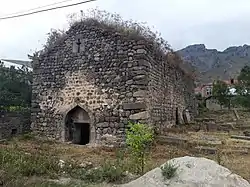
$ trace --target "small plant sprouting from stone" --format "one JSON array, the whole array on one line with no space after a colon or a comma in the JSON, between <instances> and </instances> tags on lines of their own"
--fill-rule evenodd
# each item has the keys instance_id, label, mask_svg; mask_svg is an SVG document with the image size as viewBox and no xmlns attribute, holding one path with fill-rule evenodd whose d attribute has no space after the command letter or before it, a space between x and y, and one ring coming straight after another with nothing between
<instances>
[{"instance_id":1,"label":"small plant sprouting from stone","mask_svg":"<svg viewBox=\"0 0 250 187\"><path fill-rule=\"evenodd\" d=\"M167 163L165 164L161 167L162 174L165 180L168 179L170 179L174 177L175 175L176 177L178 166L174 165L176 164L171 163Z\"/></svg>"}]
</instances>

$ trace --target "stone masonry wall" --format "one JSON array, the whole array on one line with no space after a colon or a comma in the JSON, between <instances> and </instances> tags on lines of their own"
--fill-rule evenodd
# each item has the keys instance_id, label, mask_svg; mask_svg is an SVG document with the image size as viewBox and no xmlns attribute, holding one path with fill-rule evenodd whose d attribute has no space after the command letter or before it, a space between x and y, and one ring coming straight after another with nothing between
<instances>
[{"instance_id":1,"label":"stone masonry wall","mask_svg":"<svg viewBox=\"0 0 250 187\"><path fill-rule=\"evenodd\" d=\"M27 113L19 112L1 112L0 117L0 139L6 139L18 134L21 134L30 130L30 117Z\"/></svg>"},{"instance_id":2,"label":"stone masonry wall","mask_svg":"<svg viewBox=\"0 0 250 187\"><path fill-rule=\"evenodd\" d=\"M32 113L32 130L38 134L43 135L56 140L65 141L65 117L74 107L79 106L88 113L91 123L91 143L104 144L110 144L109 139L119 144L124 140L126 126L129 120L150 123L158 128L158 130L163 130L168 126L173 125L175 120L175 109L178 108L180 112L189 105L191 100L187 96L192 97L193 91L193 81L184 76L183 72L179 69L169 64L160 62L153 53L148 50L147 43L143 40L133 39L126 37L115 31L104 29L94 25L87 26L80 23L74 25L67 33L67 35L50 50L42 54L38 60L34 62L33 74Z\"/></svg>"},{"instance_id":3,"label":"stone masonry wall","mask_svg":"<svg viewBox=\"0 0 250 187\"><path fill-rule=\"evenodd\" d=\"M180 123L184 122L182 117L185 109L189 109L192 119L195 115L196 107L194 93L194 81L184 73L182 69L173 64L172 64L167 61L163 61L157 60L156 56L148 56L148 60L151 65L149 76L149 81L150 79L148 90L149 99L148 102L149 103L150 123L155 125L158 134L163 134L167 133L167 129L172 126L176 125L177 119Z\"/></svg>"},{"instance_id":4,"label":"stone masonry wall","mask_svg":"<svg viewBox=\"0 0 250 187\"><path fill-rule=\"evenodd\" d=\"M87 26L79 24L71 28L64 39L52 49L42 55L34 65L33 83L32 122L32 130L40 135L44 135L57 140L64 140L65 116L71 109L78 105L88 112L91 122L92 143L100 143L111 135L122 141L124 137L125 127L129 118L134 119L138 118L134 114L146 110L145 98L141 90L146 90L147 81L146 76L147 72L146 69L147 65L141 60L144 55L144 41L127 40L117 32L105 30L94 26ZM76 45L77 41L81 43Z\"/></svg>"}]
</instances>

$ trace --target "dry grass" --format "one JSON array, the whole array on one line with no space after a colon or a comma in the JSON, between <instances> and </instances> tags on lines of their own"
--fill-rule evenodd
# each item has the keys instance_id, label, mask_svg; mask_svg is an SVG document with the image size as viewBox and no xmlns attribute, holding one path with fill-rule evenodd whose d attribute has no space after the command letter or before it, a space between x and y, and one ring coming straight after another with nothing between
<instances>
[{"instance_id":1,"label":"dry grass","mask_svg":"<svg viewBox=\"0 0 250 187\"><path fill-rule=\"evenodd\" d=\"M181 135L189 140L189 146L186 151L195 156L200 156L204 157L220 162L220 164L228 168L233 172L241 176L250 182L250 141L239 140L235 140L231 139L229 133L217 132L188 132L188 133ZM192 148L199 145L202 145L210 147L214 147L218 150L216 154L212 155L202 153L197 150L196 151ZM220 145L213 145L214 141L218 143L219 142L223 143ZM178 149L178 151L182 151L182 149Z\"/></svg>"},{"instance_id":2,"label":"dry grass","mask_svg":"<svg viewBox=\"0 0 250 187\"><path fill-rule=\"evenodd\" d=\"M190 140L187 144L179 146L169 145L157 145L153 148L151 158L149 163L147 166L146 171L150 170L153 168L158 167L164 163L168 160L176 157L187 156L200 156L208 158L220 162L220 164L228 168L235 173L240 175L244 178L250 181L250 150L248 154L240 152L236 152L233 150L239 150L243 149L248 150L243 147L250 146L250 142L244 141L235 141L230 139L228 134L222 133L216 133L200 132L196 133L192 132L187 133L179 134L180 136L188 138ZM116 150L109 148L99 148L101 147L92 148L84 146L71 145L63 144L56 144L49 142L38 143L38 141L34 140L17 140L11 141L6 145L0 144L0 149L12 149L19 150L28 154L40 153L41 155L50 152L50 155L54 155L58 157L63 160L72 160L79 163L88 161L93 163L94 166L100 166L101 163L108 161L114 161L116 158ZM194 149L194 147L200 144L204 144L209 138L212 139L221 141L224 143L221 145L216 145L219 150L216 154L212 155L206 154Z\"/></svg>"}]
</instances>

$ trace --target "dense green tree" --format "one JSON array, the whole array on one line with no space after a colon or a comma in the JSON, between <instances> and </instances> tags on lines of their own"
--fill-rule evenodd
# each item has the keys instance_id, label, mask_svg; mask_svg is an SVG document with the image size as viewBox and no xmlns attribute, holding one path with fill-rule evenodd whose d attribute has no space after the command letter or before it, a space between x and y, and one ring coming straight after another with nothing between
<instances>
[{"instance_id":1,"label":"dense green tree","mask_svg":"<svg viewBox=\"0 0 250 187\"><path fill-rule=\"evenodd\" d=\"M230 109L230 100L229 93L230 93L228 85L224 82L219 80L215 81L214 80L212 94L218 101L221 106L228 106Z\"/></svg>"},{"instance_id":2,"label":"dense green tree","mask_svg":"<svg viewBox=\"0 0 250 187\"><path fill-rule=\"evenodd\" d=\"M241 71L238 77L238 83L236 87L237 99L237 104L241 105L242 107L249 108L250 110L250 66L244 66Z\"/></svg>"},{"instance_id":3,"label":"dense green tree","mask_svg":"<svg viewBox=\"0 0 250 187\"><path fill-rule=\"evenodd\" d=\"M0 107L4 107L17 106L26 107L30 106L31 100L31 92L32 74L33 73L29 72L27 68L16 69L13 67L9 67L11 68L4 67L2 62L0 62Z\"/></svg>"}]
</instances>

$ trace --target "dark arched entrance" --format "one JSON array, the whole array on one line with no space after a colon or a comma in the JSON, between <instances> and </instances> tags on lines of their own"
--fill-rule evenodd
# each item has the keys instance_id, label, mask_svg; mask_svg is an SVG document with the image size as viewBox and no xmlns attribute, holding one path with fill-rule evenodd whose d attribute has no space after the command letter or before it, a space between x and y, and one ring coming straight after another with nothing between
<instances>
[{"instance_id":1,"label":"dark arched entrance","mask_svg":"<svg viewBox=\"0 0 250 187\"><path fill-rule=\"evenodd\" d=\"M85 145L89 143L90 141L90 118L87 112L79 106L76 106L76 107L69 111L65 119L65 140L68 141L69 141L75 144Z\"/></svg>"}]
</instances>

